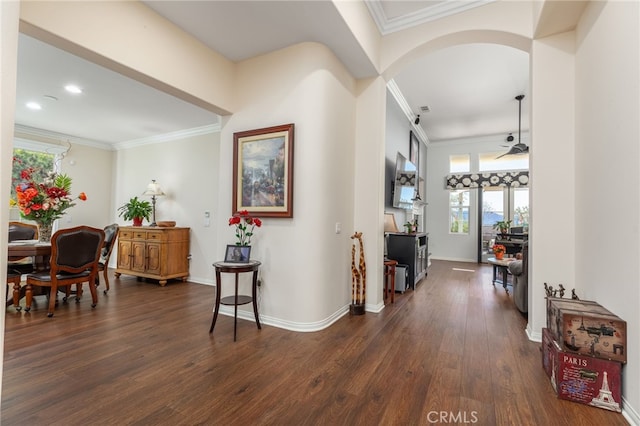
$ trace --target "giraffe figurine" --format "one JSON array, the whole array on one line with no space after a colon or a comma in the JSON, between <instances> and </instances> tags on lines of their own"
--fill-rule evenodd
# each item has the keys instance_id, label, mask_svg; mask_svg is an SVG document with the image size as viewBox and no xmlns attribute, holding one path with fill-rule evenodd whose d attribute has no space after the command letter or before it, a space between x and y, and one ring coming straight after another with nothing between
<instances>
[{"instance_id":1,"label":"giraffe figurine","mask_svg":"<svg viewBox=\"0 0 640 426\"><path fill-rule=\"evenodd\" d=\"M352 305L351 310L353 314L364 314L365 295L366 287L366 268L364 250L361 232L356 232L349 238L353 239L357 239L359 244L359 259L358 266L356 269L355 256L356 251L355 242L352 246L352 261L351 265L352 271Z\"/></svg>"},{"instance_id":2,"label":"giraffe figurine","mask_svg":"<svg viewBox=\"0 0 640 426\"><path fill-rule=\"evenodd\" d=\"M351 295L352 299L352 305L356 304L357 295L361 284L361 277L358 269L355 264L355 257L356 249L355 245L352 245L351 256L352 285Z\"/></svg>"}]
</instances>

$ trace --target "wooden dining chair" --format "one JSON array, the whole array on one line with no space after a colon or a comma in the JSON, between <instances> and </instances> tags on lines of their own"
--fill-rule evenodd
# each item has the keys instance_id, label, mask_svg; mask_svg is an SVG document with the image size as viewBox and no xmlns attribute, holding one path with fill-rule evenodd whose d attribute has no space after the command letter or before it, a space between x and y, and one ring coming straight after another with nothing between
<instances>
[{"instance_id":1,"label":"wooden dining chair","mask_svg":"<svg viewBox=\"0 0 640 426\"><path fill-rule=\"evenodd\" d=\"M8 233L8 241L11 242L23 240L37 240L39 236L38 230L38 226L33 224L11 221L13 222L9 222ZM25 257L21 258L13 258L9 259L8 267L13 270L24 274L33 272L35 269L35 259L32 257Z\"/></svg>"},{"instance_id":2,"label":"wooden dining chair","mask_svg":"<svg viewBox=\"0 0 640 426\"><path fill-rule=\"evenodd\" d=\"M76 302L79 302L82 295L82 283L88 282L92 297L92 307L97 306L97 291L94 283L98 273L98 263L105 236L103 229L86 226L80 226L72 228L59 230L51 237L51 251L50 268L44 271L28 274L26 278L26 302L25 311L30 312L33 296L33 286L50 287L48 317L52 317L54 312L57 292L59 288L66 287L65 302L70 294L72 285L76 283Z\"/></svg>"},{"instance_id":3,"label":"wooden dining chair","mask_svg":"<svg viewBox=\"0 0 640 426\"><path fill-rule=\"evenodd\" d=\"M104 227L105 236L104 243L102 248L98 265L98 271L103 273L106 289L103 291L106 295L110 288L108 276L108 266L110 258L119 230L119 225L115 223ZM96 277L96 286L99 286L99 273Z\"/></svg>"},{"instance_id":4,"label":"wooden dining chair","mask_svg":"<svg viewBox=\"0 0 640 426\"><path fill-rule=\"evenodd\" d=\"M21 279L21 275L18 271L7 271L6 291L7 297L6 306L13 304L19 312L20 289ZM12 299L9 300L10 283L12 285L13 293Z\"/></svg>"}]
</instances>

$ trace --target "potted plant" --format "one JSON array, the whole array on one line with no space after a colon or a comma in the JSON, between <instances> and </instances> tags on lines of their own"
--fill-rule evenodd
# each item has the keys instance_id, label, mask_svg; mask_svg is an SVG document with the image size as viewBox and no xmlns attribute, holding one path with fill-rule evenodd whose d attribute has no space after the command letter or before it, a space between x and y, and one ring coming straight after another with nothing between
<instances>
[{"instance_id":1,"label":"potted plant","mask_svg":"<svg viewBox=\"0 0 640 426\"><path fill-rule=\"evenodd\" d=\"M495 244L493 247L493 251L495 255L496 259L500 260L503 259L504 255L506 252L506 247L503 245L499 244Z\"/></svg>"},{"instance_id":2,"label":"potted plant","mask_svg":"<svg viewBox=\"0 0 640 426\"><path fill-rule=\"evenodd\" d=\"M152 207L150 201L141 200L140 201L137 196L132 198L125 204L118 208L119 214L125 220L133 220L133 226L141 226L143 219L149 220L152 211Z\"/></svg>"},{"instance_id":3,"label":"potted plant","mask_svg":"<svg viewBox=\"0 0 640 426\"><path fill-rule=\"evenodd\" d=\"M493 226L494 229L499 230L500 233L505 234L509 231L512 221L510 220L506 220L508 221L497 221Z\"/></svg>"}]
</instances>

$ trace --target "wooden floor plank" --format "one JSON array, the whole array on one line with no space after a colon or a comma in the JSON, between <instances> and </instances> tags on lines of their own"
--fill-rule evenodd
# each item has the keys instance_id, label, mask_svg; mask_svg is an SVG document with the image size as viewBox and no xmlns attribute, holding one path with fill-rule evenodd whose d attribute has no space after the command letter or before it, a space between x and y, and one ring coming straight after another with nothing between
<instances>
[{"instance_id":1,"label":"wooden floor plank","mask_svg":"<svg viewBox=\"0 0 640 426\"><path fill-rule=\"evenodd\" d=\"M233 318L221 314L212 335L208 334L215 293L214 287L173 281L164 287L125 276L112 280L109 295L100 294L98 306L92 310L87 291L80 303L60 301L53 318L46 318L46 299L40 296L30 314L7 308L1 418L2 425L240 425L420 425L432 423L504 425L627 425L621 414L557 399L542 369L540 346L525 337L526 317L519 313L502 287L492 287L490 267L458 262L433 261L429 274L414 290L399 295L380 313L344 317L324 331L302 334L264 325L259 331L253 321L238 320L238 341L233 341Z\"/></svg>"}]
</instances>

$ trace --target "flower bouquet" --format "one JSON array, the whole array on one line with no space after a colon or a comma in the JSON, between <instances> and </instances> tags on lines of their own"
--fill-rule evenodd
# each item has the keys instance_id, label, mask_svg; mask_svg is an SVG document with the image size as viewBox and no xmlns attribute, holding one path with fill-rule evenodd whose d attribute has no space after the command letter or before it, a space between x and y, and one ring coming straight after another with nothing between
<instances>
[{"instance_id":1,"label":"flower bouquet","mask_svg":"<svg viewBox=\"0 0 640 426\"><path fill-rule=\"evenodd\" d=\"M51 172L47 173L45 178L40 182L36 180L36 169L31 167L23 170L20 175L21 180L15 187L17 200L13 203L18 206L21 216L25 219L35 221L39 227L40 241L49 241L51 234L51 229L54 221L63 216L65 211L69 208L75 206L75 200L79 199L83 201L87 199L86 195L83 191L74 199L70 193L72 180L68 175Z\"/></svg>"},{"instance_id":2,"label":"flower bouquet","mask_svg":"<svg viewBox=\"0 0 640 426\"><path fill-rule=\"evenodd\" d=\"M255 227L261 227L262 223L260 219L250 216L247 210L240 211L229 219L229 226L235 225L236 229L235 235L239 240L234 244L237 246L249 246L254 232L253 233Z\"/></svg>"},{"instance_id":3,"label":"flower bouquet","mask_svg":"<svg viewBox=\"0 0 640 426\"><path fill-rule=\"evenodd\" d=\"M495 244L493 247L493 251L497 259L502 259L506 251L506 247L503 245L499 244Z\"/></svg>"}]
</instances>

